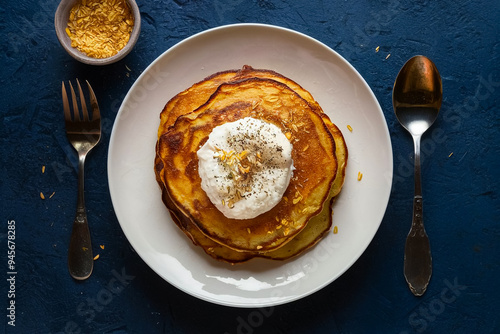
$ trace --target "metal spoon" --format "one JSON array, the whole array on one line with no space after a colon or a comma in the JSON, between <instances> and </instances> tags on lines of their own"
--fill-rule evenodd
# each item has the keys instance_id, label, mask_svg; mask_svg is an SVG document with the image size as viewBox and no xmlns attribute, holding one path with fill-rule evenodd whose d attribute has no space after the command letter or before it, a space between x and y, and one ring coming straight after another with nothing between
<instances>
[{"instance_id":1,"label":"metal spoon","mask_svg":"<svg viewBox=\"0 0 500 334\"><path fill-rule=\"evenodd\" d=\"M432 274L432 262L429 239L424 228L423 218L420 161L420 141L423 134L436 120L442 101L442 84L440 74L432 61L425 57L420 55L412 58L402 67L395 81L393 91L393 105L397 119L404 128L412 135L414 144L414 174L415 191L413 203L413 216L411 228L406 240L404 262L404 275L410 289L415 296L423 295L427 288Z\"/></svg>"}]
</instances>

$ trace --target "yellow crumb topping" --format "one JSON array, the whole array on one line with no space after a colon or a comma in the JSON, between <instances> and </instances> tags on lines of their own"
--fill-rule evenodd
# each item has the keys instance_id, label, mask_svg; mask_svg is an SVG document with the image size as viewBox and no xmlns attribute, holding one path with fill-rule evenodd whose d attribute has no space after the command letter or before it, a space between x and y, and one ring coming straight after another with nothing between
<instances>
[{"instance_id":1,"label":"yellow crumb topping","mask_svg":"<svg viewBox=\"0 0 500 334\"><path fill-rule=\"evenodd\" d=\"M132 13L126 0L82 0L75 5L71 10L66 31L71 40L71 46L93 58L105 58L110 57L118 53L128 43L134 24L134 19Z\"/></svg>"},{"instance_id":2,"label":"yellow crumb topping","mask_svg":"<svg viewBox=\"0 0 500 334\"><path fill-rule=\"evenodd\" d=\"M230 169L232 178L234 182L235 191L233 196L231 196L227 202L222 198L222 205L226 205L230 208L234 207L234 204L243 198L241 194L250 190L242 181L246 180L249 174L255 169L261 166L262 160L262 156L260 152L253 153L248 150L244 150L238 153L232 150L228 151L215 147L216 152L214 156L219 162Z\"/></svg>"}]
</instances>

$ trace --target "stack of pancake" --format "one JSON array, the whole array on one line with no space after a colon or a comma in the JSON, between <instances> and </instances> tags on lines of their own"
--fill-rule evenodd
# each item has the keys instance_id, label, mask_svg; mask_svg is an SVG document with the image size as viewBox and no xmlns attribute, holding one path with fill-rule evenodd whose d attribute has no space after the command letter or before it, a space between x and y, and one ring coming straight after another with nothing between
<instances>
[{"instance_id":1,"label":"stack of pancake","mask_svg":"<svg viewBox=\"0 0 500 334\"><path fill-rule=\"evenodd\" d=\"M332 204L343 186L348 153L343 136L309 92L293 81L271 70L259 70L245 65L241 70L232 70L216 73L173 97L165 106L160 116L155 162L156 179L162 191L162 199L178 227L197 245L201 246L207 254L218 260L233 263L243 262L255 257L282 260L298 255L315 244L332 228ZM230 219L218 210L201 187L201 179L199 175L197 151L206 142L214 127L245 118L251 117L276 125L293 144L292 157L295 170L281 201L270 210L250 219Z\"/></svg>"}]
</instances>

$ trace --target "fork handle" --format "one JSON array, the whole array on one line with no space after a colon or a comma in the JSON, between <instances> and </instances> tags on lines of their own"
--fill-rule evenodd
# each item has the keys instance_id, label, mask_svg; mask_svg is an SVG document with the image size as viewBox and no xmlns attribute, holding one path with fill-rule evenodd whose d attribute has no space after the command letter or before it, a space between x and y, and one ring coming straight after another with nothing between
<instances>
[{"instance_id":1,"label":"fork handle","mask_svg":"<svg viewBox=\"0 0 500 334\"><path fill-rule=\"evenodd\" d=\"M93 268L93 255L87 217L85 211L78 212L73 223L72 232L69 245L68 256L68 266L70 274L74 279L81 280L87 279L91 275Z\"/></svg>"},{"instance_id":2,"label":"fork handle","mask_svg":"<svg viewBox=\"0 0 500 334\"><path fill-rule=\"evenodd\" d=\"M93 261L94 263L90 234L84 201L84 167L86 154L79 154L78 171L78 186L77 209L76 216L72 228L72 232L69 245L68 254L68 266L70 274L74 279L81 280L85 280L91 275L93 268Z\"/></svg>"}]
</instances>

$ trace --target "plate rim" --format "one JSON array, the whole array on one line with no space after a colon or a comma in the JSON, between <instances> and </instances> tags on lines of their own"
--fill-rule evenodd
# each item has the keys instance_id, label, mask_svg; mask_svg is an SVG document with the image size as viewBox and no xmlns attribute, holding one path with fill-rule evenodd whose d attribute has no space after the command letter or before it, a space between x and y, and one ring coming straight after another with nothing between
<instances>
[{"instance_id":1,"label":"plate rim","mask_svg":"<svg viewBox=\"0 0 500 334\"><path fill-rule=\"evenodd\" d=\"M386 120L379 102L371 88L357 70L344 58L334 50L322 42L312 37L300 32L287 28L273 25L258 23L237 23L215 27L199 32L180 41L163 52L148 65L134 82L125 96L119 109L114 122L109 142L107 168L109 189L114 211L121 228L128 241L139 256L152 270L169 284L190 295L199 299L215 304L233 307L251 308L252 307L264 307L280 305L292 302L301 299L318 291L330 284L344 274L361 256L366 250L373 240L382 222L387 209L392 189L393 173L393 156L392 145L389 131ZM126 107L126 102L130 96L135 87L150 70L165 57L172 52L183 45L203 36L219 31L251 27L276 30L280 32L287 33L304 38L324 48L329 52L333 53L362 82L370 96L376 103L377 109L384 121L385 139L388 143L388 165L390 168L389 175L384 176L389 184L380 219L379 218L373 233L364 247L360 247L355 255L349 263L335 276L305 293L279 300L253 303L222 300L205 295L201 295L181 285L175 284L162 275L157 269L153 267L137 248L137 244L128 234L121 219L119 219L113 194L113 176L111 175L113 166L112 155L113 149L115 145L118 120Z\"/></svg>"}]
</instances>

